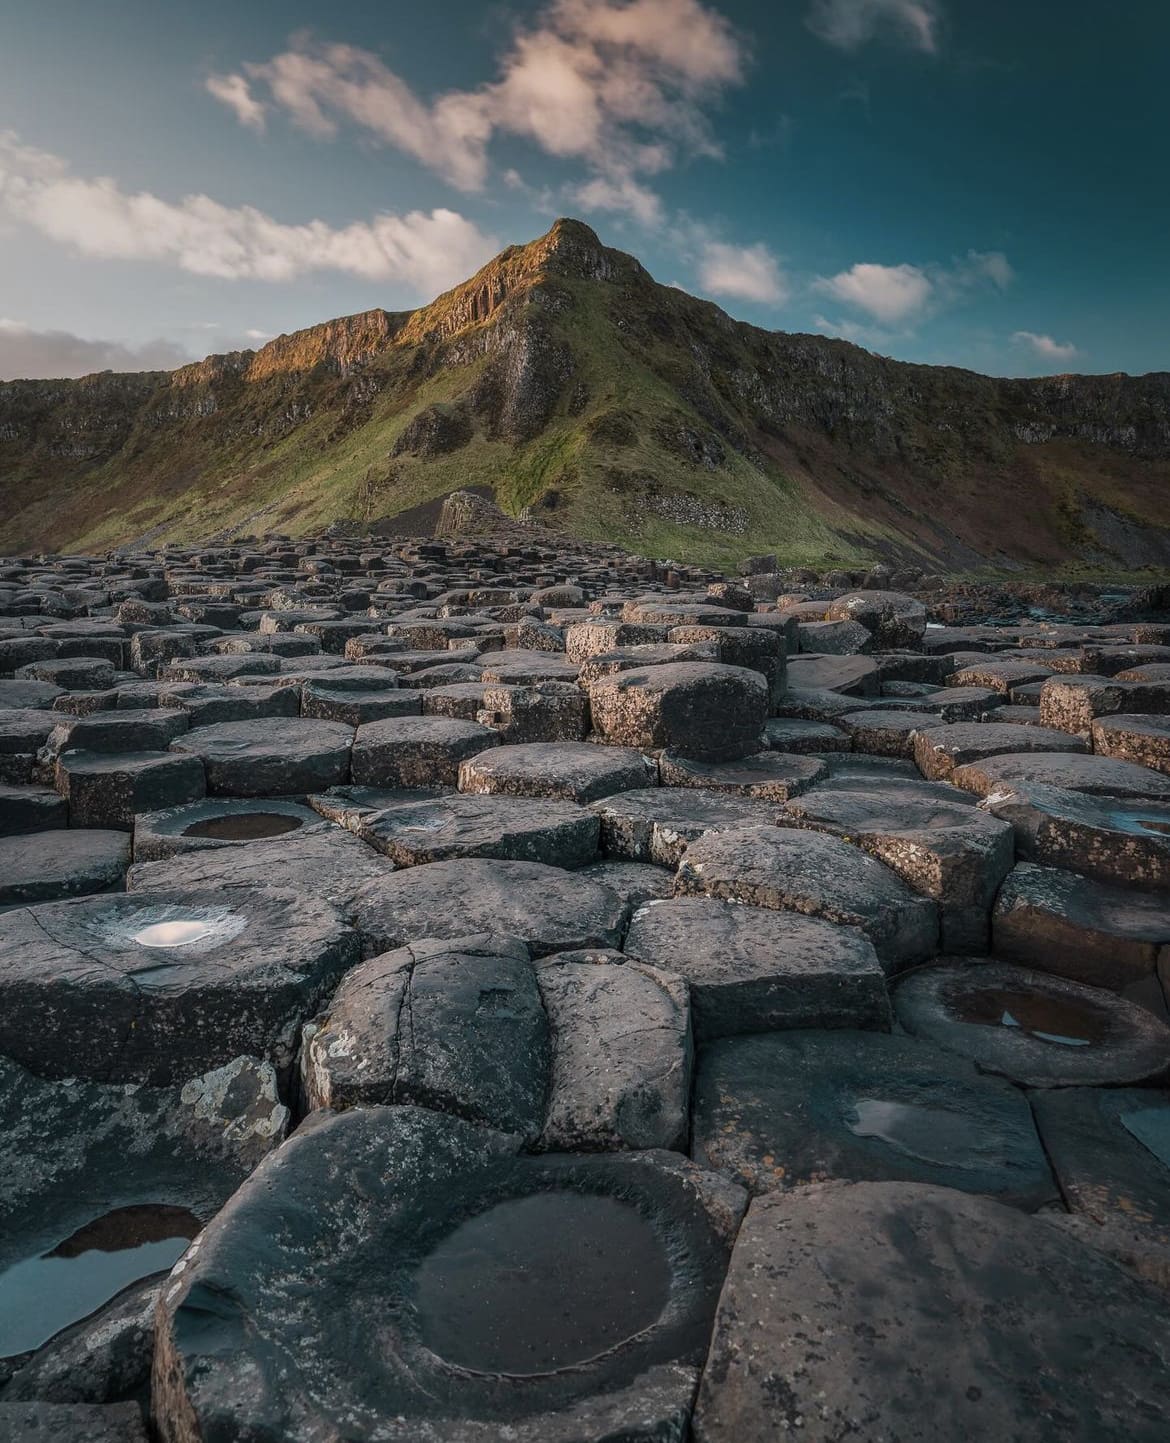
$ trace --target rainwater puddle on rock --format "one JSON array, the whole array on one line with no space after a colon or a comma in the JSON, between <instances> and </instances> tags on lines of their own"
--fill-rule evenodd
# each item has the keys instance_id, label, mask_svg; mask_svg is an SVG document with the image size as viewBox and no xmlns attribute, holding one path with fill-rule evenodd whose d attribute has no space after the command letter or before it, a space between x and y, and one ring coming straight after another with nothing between
<instances>
[{"instance_id":1,"label":"rainwater puddle on rock","mask_svg":"<svg viewBox=\"0 0 1170 1443\"><path fill-rule=\"evenodd\" d=\"M304 825L303 819L285 814L258 812L246 812L219 816L196 822L184 829L182 836L222 841L246 841L273 837L293 831Z\"/></svg>"},{"instance_id":2,"label":"rainwater puddle on rock","mask_svg":"<svg viewBox=\"0 0 1170 1443\"><path fill-rule=\"evenodd\" d=\"M161 948L188 945L214 935L216 929L214 923L208 919L196 920L172 920L149 924L133 934L133 940L144 947L156 947Z\"/></svg>"},{"instance_id":3,"label":"rainwater puddle on rock","mask_svg":"<svg viewBox=\"0 0 1170 1443\"><path fill-rule=\"evenodd\" d=\"M424 1345L449 1363L472 1371L530 1376L579 1365L602 1354L654 1324L669 1298L671 1275L667 1256L652 1227L635 1207L613 1198L559 1190L501 1203L463 1223L424 1260L416 1275L416 1300Z\"/></svg>"},{"instance_id":4,"label":"rainwater puddle on rock","mask_svg":"<svg viewBox=\"0 0 1170 1443\"><path fill-rule=\"evenodd\" d=\"M186 1208L152 1204L121 1207L88 1223L46 1253L19 1262L0 1273L0 1357L8 1357L38 1348L61 1330L93 1313L126 1287L154 1273L169 1270L203 1226Z\"/></svg>"},{"instance_id":5,"label":"rainwater puddle on rock","mask_svg":"<svg viewBox=\"0 0 1170 1443\"><path fill-rule=\"evenodd\" d=\"M1170 1169L1170 1107L1148 1107L1120 1114L1120 1120L1127 1131L1145 1147L1166 1168Z\"/></svg>"},{"instance_id":6,"label":"rainwater puddle on rock","mask_svg":"<svg viewBox=\"0 0 1170 1443\"><path fill-rule=\"evenodd\" d=\"M1037 1040L1066 1047L1085 1047L1104 1041L1109 1025L1104 1017L1075 1002L1055 997L1009 990L989 989L962 993L950 1003L958 1020L970 1024L1014 1028Z\"/></svg>"},{"instance_id":7,"label":"rainwater puddle on rock","mask_svg":"<svg viewBox=\"0 0 1170 1443\"><path fill-rule=\"evenodd\" d=\"M877 1139L899 1152L915 1160L942 1167L971 1167L975 1156L986 1144L985 1131L967 1118L948 1109L867 1097L856 1099L844 1116L845 1125L857 1136Z\"/></svg>"}]
</instances>

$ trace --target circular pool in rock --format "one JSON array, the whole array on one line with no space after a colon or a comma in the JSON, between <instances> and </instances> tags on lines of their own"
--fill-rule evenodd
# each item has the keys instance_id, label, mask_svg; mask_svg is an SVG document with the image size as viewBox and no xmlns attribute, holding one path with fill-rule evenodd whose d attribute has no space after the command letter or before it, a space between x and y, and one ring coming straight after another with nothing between
<instances>
[{"instance_id":1,"label":"circular pool in rock","mask_svg":"<svg viewBox=\"0 0 1170 1443\"><path fill-rule=\"evenodd\" d=\"M1086 986L1052 974L1004 963L971 960L921 968L904 978L893 993L897 1018L909 1032L971 1059L984 1071L998 1073L1027 1086L1127 1085L1155 1078L1170 1069L1170 1029L1150 1012L1110 991Z\"/></svg>"},{"instance_id":2,"label":"circular pool in rock","mask_svg":"<svg viewBox=\"0 0 1170 1443\"><path fill-rule=\"evenodd\" d=\"M97 896L0 914L0 1051L43 1077L82 1077L99 1081L173 1083L245 1054L266 1057L281 1069L290 1065L300 1024L358 955L358 938L329 903L285 889L230 884L217 888Z\"/></svg>"},{"instance_id":3,"label":"circular pool in rock","mask_svg":"<svg viewBox=\"0 0 1170 1443\"><path fill-rule=\"evenodd\" d=\"M134 830L134 855L136 862L159 860L186 852L224 846L234 846L295 834L300 835L309 829L323 830L328 824L309 807L281 798L252 799L210 798L195 803L137 816Z\"/></svg>"},{"instance_id":4,"label":"circular pool in rock","mask_svg":"<svg viewBox=\"0 0 1170 1443\"><path fill-rule=\"evenodd\" d=\"M740 1188L670 1153L519 1156L519 1139L414 1107L374 1107L309 1118L286 1147L258 1169L210 1226L162 1295L154 1383L155 1419L166 1443L193 1435L256 1436L300 1443L326 1436L406 1440L542 1443L551 1438L676 1438L683 1434L731 1244L746 1198ZM263 1351L249 1344L258 1333L267 1339Z\"/></svg>"}]
</instances>

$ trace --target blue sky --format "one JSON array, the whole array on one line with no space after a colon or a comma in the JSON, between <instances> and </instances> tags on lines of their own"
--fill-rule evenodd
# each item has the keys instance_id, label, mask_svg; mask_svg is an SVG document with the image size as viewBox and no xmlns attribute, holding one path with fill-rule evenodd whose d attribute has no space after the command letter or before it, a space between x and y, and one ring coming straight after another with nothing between
<instances>
[{"instance_id":1,"label":"blue sky","mask_svg":"<svg viewBox=\"0 0 1170 1443\"><path fill-rule=\"evenodd\" d=\"M510 4L240 0L8 0L0 24L0 377L172 364L368 307L410 308L464 277L504 245L538 236L556 215L575 214L643 261L657 278L716 300L734 315L773 329L843 335L889 356L1005 374L1170 370L1170 189L1168 183L1170 8L1163 0L1064 0L516 0Z\"/></svg>"}]
</instances>

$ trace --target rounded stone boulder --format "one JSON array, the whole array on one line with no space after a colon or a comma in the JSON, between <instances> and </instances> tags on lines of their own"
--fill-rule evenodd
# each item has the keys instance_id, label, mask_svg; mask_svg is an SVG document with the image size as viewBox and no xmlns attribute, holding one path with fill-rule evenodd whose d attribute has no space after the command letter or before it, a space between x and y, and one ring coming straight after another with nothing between
<instances>
[{"instance_id":1,"label":"rounded stone boulder","mask_svg":"<svg viewBox=\"0 0 1170 1443\"><path fill-rule=\"evenodd\" d=\"M276 717L197 727L171 744L171 752L186 752L203 759L209 793L245 797L285 795L299 796L348 781L353 730L345 724L296 718Z\"/></svg>"},{"instance_id":2,"label":"rounded stone boulder","mask_svg":"<svg viewBox=\"0 0 1170 1443\"><path fill-rule=\"evenodd\" d=\"M551 742L499 746L461 763L458 780L460 792L565 800L583 805L620 792L646 788L658 779L654 761L635 749L576 742Z\"/></svg>"},{"instance_id":3,"label":"rounded stone boulder","mask_svg":"<svg viewBox=\"0 0 1170 1443\"><path fill-rule=\"evenodd\" d=\"M463 761L499 744L499 735L489 727L449 717L424 715L393 718L366 724L358 728L353 744L352 773L354 785L394 788L405 788L455 784Z\"/></svg>"},{"instance_id":4,"label":"rounded stone boulder","mask_svg":"<svg viewBox=\"0 0 1170 1443\"><path fill-rule=\"evenodd\" d=\"M358 956L359 940L331 905L308 895L267 887L229 886L213 889L94 896L0 914L0 1051L41 1076L162 1085L179 1081L244 1054L270 1059L281 1069L290 1064L300 1025Z\"/></svg>"},{"instance_id":5,"label":"rounded stone boulder","mask_svg":"<svg viewBox=\"0 0 1170 1443\"><path fill-rule=\"evenodd\" d=\"M480 1443L674 1439L684 1435L743 1193L671 1154L517 1157L518 1140L415 1107L375 1107L313 1117L241 1187L164 1290L160 1306L152 1393L155 1424L164 1443L200 1438L267 1438L296 1443L341 1436L391 1443Z\"/></svg>"},{"instance_id":6,"label":"rounded stone boulder","mask_svg":"<svg viewBox=\"0 0 1170 1443\"><path fill-rule=\"evenodd\" d=\"M1032 1210L1059 1197L1024 1094L1004 1080L982 1076L972 1063L915 1039L881 1033L813 1030L721 1039L700 1050L696 1081L692 1155L700 1165L729 1173L756 1193L802 1187L817 1181L913 1181L984 1193Z\"/></svg>"},{"instance_id":7,"label":"rounded stone boulder","mask_svg":"<svg viewBox=\"0 0 1170 1443\"><path fill-rule=\"evenodd\" d=\"M606 743L648 750L669 749L684 757L710 761L733 760L759 752L769 705L769 685L759 673L743 668L703 662L683 662L636 668L598 679L588 689L594 729Z\"/></svg>"},{"instance_id":8,"label":"rounded stone boulder","mask_svg":"<svg viewBox=\"0 0 1170 1443\"><path fill-rule=\"evenodd\" d=\"M791 911L862 929L888 972L935 955L940 921L935 903L913 892L892 870L843 840L825 834L790 831L772 826L754 826L701 836L687 847L676 876L676 895L708 896L783 911Z\"/></svg>"},{"instance_id":9,"label":"rounded stone boulder","mask_svg":"<svg viewBox=\"0 0 1170 1443\"><path fill-rule=\"evenodd\" d=\"M839 597L828 605L825 617L830 621L852 621L869 631L875 645L881 648L914 648L920 644L926 630L927 620L925 606L913 597L900 592L875 590L859 590Z\"/></svg>"},{"instance_id":10,"label":"rounded stone boulder","mask_svg":"<svg viewBox=\"0 0 1170 1443\"><path fill-rule=\"evenodd\" d=\"M627 955L680 974L689 984L697 1040L742 1033L806 1027L889 1030L891 1015L884 975L871 943L859 930L814 918L700 897L680 897L644 904L635 911L623 948Z\"/></svg>"},{"instance_id":11,"label":"rounded stone boulder","mask_svg":"<svg viewBox=\"0 0 1170 1443\"><path fill-rule=\"evenodd\" d=\"M337 1108L413 1102L535 1139L542 1127L550 1057L549 1026L527 947L516 939L485 935L444 941L422 941L365 961L347 974L323 1014L305 1026L301 1057L302 1090L309 1108Z\"/></svg>"},{"instance_id":12,"label":"rounded stone boulder","mask_svg":"<svg viewBox=\"0 0 1170 1443\"><path fill-rule=\"evenodd\" d=\"M845 1439L938 1443L940 1436L980 1443L1017 1439L1037 1443L1160 1443L1166 1433L1166 1399L1170 1391L1170 1337L1163 1292L1138 1280L1092 1247L1075 1247L1063 1229L988 1199L914 1183L862 1183L851 1186L826 1185L755 1199L740 1232L719 1309L693 1427L694 1443L732 1443L797 1436L814 1443Z\"/></svg>"},{"instance_id":13,"label":"rounded stone boulder","mask_svg":"<svg viewBox=\"0 0 1170 1443\"><path fill-rule=\"evenodd\" d=\"M316 812L299 803L280 798L246 799L219 797L135 817L134 856L136 862L152 861L202 849L234 846L301 833L308 829L323 829L326 824Z\"/></svg>"},{"instance_id":14,"label":"rounded stone boulder","mask_svg":"<svg viewBox=\"0 0 1170 1443\"><path fill-rule=\"evenodd\" d=\"M1170 1028L1147 1010L1106 990L1090 987L1040 971L999 962L957 961L919 969L902 980L893 993L896 1020L910 1033L972 1060L981 1070L1000 1074L1018 1083L1034 1087L1130 1085L1162 1077L1170 1067Z\"/></svg>"},{"instance_id":15,"label":"rounded stone boulder","mask_svg":"<svg viewBox=\"0 0 1170 1443\"><path fill-rule=\"evenodd\" d=\"M446 939L483 933L495 933L518 937L538 956L583 947L617 947L624 924L626 907L615 892L576 874L538 863L493 860L467 859L434 863L397 872L364 884L354 893L349 909L362 936L365 955L370 956L428 938Z\"/></svg>"}]
</instances>

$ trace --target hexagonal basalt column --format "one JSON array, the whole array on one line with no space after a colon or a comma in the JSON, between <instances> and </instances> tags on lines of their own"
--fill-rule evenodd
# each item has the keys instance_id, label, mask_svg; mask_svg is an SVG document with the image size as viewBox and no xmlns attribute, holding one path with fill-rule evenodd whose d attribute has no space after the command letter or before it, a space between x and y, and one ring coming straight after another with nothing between
<instances>
[{"instance_id":1,"label":"hexagonal basalt column","mask_svg":"<svg viewBox=\"0 0 1170 1443\"><path fill-rule=\"evenodd\" d=\"M287 835L303 835L306 830L323 830L326 824L317 813L299 803L278 798L256 799L215 798L139 816L134 821L134 856L137 863L152 861L202 849L237 846Z\"/></svg>"},{"instance_id":2,"label":"hexagonal basalt column","mask_svg":"<svg viewBox=\"0 0 1170 1443\"><path fill-rule=\"evenodd\" d=\"M757 672L712 663L686 662L631 669L595 682L588 688L595 731L607 742L650 750L669 748L682 756L703 760L734 760L758 752L769 707L768 683Z\"/></svg>"},{"instance_id":3,"label":"hexagonal basalt column","mask_svg":"<svg viewBox=\"0 0 1170 1443\"><path fill-rule=\"evenodd\" d=\"M516 1157L517 1140L415 1108L370 1108L310 1119L281 1151L258 1170L209 1227L165 1290L159 1312L153 1393L154 1417L164 1443L231 1435L305 1443L332 1434L397 1443L493 1443L505 1434L516 1443L593 1443L620 1438L636 1443L682 1440L743 1192L671 1155Z\"/></svg>"},{"instance_id":4,"label":"hexagonal basalt column","mask_svg":"<svg viewBox=\"0 0 1170 1443\"><path fill-rule=\"evenodd\" d=\"M200 758L206 770L208 791L214 794L247 797L282 795L298 796L348 781L353 732L349 725L296 718L273 718L197 727L171 744L172 752L188 752Z\"/></svg>"},{"instance_id":5,"label":"hexagonal basalt column","mask_svg":"<svg viewBox=\"0 0 1170 1443\"><path fill-rule=\"evenodd\" d=\"M327 902L275 888L226 886L222 889L105 895L0 914L0 1051L42 1076L169 1084L246 1053L270 1058L281 1068L290 1064L300 1024L358 955L358 939Z\"/></svg>"}]
</instances>

